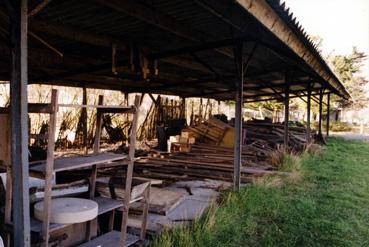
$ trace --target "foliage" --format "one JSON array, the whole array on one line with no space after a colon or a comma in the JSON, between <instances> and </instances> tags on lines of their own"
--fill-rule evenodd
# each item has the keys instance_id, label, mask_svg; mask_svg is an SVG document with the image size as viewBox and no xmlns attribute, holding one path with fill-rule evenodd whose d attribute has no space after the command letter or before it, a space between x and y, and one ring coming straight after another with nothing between
<instances>
[{"instance_id":1,"label":"foliage","mask_svg":"<svg viewBox=\"0 0 369 247\"><path fill-rule=\"evenodd\" d=\"M260 108L261 107L268 110L272 111L277 110L282 110L283 108L283 103L276 101L264 101L260 102L248 103L247 106L248 108L253 109L255 110Z\"/></svg>"},{"instance_id":2,"label":"foliage","mask_svg":"<svg viewBox=\"0 0 369 247\"><path fill-rule=\"evenodd\" d=\"M288 172L298 171L300 166L300 157L293 153L286 152L283 146L281 145L279 146L278 146L276 150L272 152L269 156L268 163L273 166L278 168L278 170Z\"/></svg>"},{"instance_id":3,"label":"foliage","mask_svg":"<svg viewBox=\"0 0 369 247\"><path fill-rule=\"evenodd\" d=\"M369 246L369 186L369 145L362 142L346 141L339 139L330 139L326 148L320 155L313 156L305 153L301 160L301 174L299 180L285 179L280 183L271 182L272 178L268 178L262 183L246 186L238 193L229 192L225 194L224 199L220 206L211 210L205 217L195 222L192 226L182 229L177 228L171 231L164 232L161 236L154 238L151 246Z\"/></svg>"},{"instance_id":4,"label":"foliage","mask_svg":"<svg viewBox=\"0 0 369 247\"><path fill-rule=\"evenodd\" d=\"M333 122L330 126L330 130L336 132L346 132L346 131L348 132L353 130L353 126L347 123L341 122Z\"/></svg>"},{"instance_id":5,"label":"foliage","mask_svg":"<svg viewBox=\"0 0 369 247\"><path fill-rule=\"evenodd\" d=\"M363 63L367 57L363 52L358 51L356 47L353 47L352 53L346 56L342 55L337 55L329 57L329 59L333 66L335 72L339 78L345 86L351 95L353 99L353 104L350 106L357 110L367 106L368 100L368 96L366 95L365 86L369 83L361 74L361 70ZM340 102L344 107L349 107L344 102Z\"/></svg>"}]
</instances>

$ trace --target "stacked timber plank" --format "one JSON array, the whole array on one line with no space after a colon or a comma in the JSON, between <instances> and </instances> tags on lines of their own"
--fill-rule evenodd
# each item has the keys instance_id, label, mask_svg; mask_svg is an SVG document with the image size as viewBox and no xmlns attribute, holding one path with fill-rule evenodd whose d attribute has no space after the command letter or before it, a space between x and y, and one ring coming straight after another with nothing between
<instances>
[{"instance_id":1,"label":"stacked timber plank","mask_svg":"<svg viewBox=\"0 0 369 247\"><path fill-rule=\"evenodd\" d=\"M153 178L178 180L183 179L200 179L198 178L218 179L226 181L232 181L233 177L233 173L234 151L233 147L234 137L234 127L214 118L207 120L200 119L191 126L183 130L181 136L177 136L177 142L172 144L172 153L154 155L136 160L136 172L140 173ZM243 124L243 139L241 177L241 182L249 182L260 176L276 173L283 174L274 170L275 168L269 165L268 160L273 152L279 150L279 145L283 144L284 136L284 127L282 124L274 123L262 120L253 120ZM306 137L306 129L303 127L290 127L289 136L289 146L292 151L302 151L307 144Z\"/></svg>"},{"instance_id":2,"label":"stacked timber plank","mask_svg":"<svg viewBox=\"0 0 369 247\"><path fill-rule=\"evenodd\" d=\"M171 178L175 180L184 179L195 179L202 178L215 179L227 181L232 181L233 177L233 149L206 144L193 144L190 152L181 152L169 154L163 154L156 156L147 157L139 159L135 162L136 171L141 173L145 176L156 178ZM277 171L273 171L273 167L267 165L267 152L261 149L250 146L244 146L242 153L242 158L241 179L244 183L253 181L255 178L269 174L278 173Z\"/></svg>"},{"instance_id":3,"label":"stacked timber plank","mask_svg":"<svg viewBox=\"0 0 369 247\"><path fill-rule=\"evenodd\" d=\"M265 121L249 121L243 125L244 130L246 137L243 143L259 147L262 145L262 147L271 150L275 150L279 144L283 144L284 136L284 125L277 123L269 123ZM306 135L306 127L289 126L289 146L291 150L298 151L302 151L307 144ZM311 131L311 140L313 137L316 131Z\"/></svg>"},{"instance_id":4,"label":"stacked timber plank","mask_svg":"<svg viewBox=\"0 0 369 247\"><path fill-rule=\"evenodd\" d=\"M234 128L231 126L215 118L211 118L207 120L199 119L195 121L193 125L188 127L182 131L182 137L189 138L189 141L193 143L195 142L194 139L198 142L211 144L229 148L233 147L234 133Z\"/></svg>"}]
</instances>

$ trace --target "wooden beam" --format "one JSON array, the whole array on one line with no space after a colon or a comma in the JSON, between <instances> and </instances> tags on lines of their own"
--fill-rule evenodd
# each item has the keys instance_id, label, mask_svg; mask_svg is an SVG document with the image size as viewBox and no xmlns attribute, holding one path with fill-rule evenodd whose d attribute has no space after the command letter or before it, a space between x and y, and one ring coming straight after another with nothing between
<instances>
[{"instance_id":1,"label":"wooden beam","mask_svg":"<svg viewBox=\"0 0 369 247\"><path fill-rule=\"evenodd\" d=\"M69 27L65 25L60 25L52 24L41 21L36 20L32 20L29 25L30 30L39 32L40 33L46 33L61 37L67 39L74 41L93 45L103 47L110 47L113 43L117 45L117 49L124 50L128 50L127 45L128 41L124 42L117 38L106 35L101 35L93 33L80 29L72 27Z\"/></svg>"},{"instance_id":2,"label":"wooden beam","mask_svg":"<svg viewBox=\"0 0 369 247\"><path fill-rule=\"evenodd\" d=\"M330 122L330 93L328 93L327 96L327 112L326 127L326 133L327 137L329 136Z\"/></svg>"},{"instance_id":3,"label":"wooden beam","mask_svg":"<svg viewBox=\"0 0 369 247\"><path fill-rule=\"evenodd\" d=\"M203 66L193 62L193 61L184 58L166 57L168 58L164 58L160 59L160 62L171 64L177 66L181 68L197 71L205 73L209 73L208 69L203 67Z\"/></svg>"},{"instance_id":4,"label":"wooden beam","mask_svg":"<svg viewBox=\"0 0 369 247\"><path fill-rule=\"evenodd\" d=\"M43 206L42 227L42 232L44 244L42 245L47 247L49 242L50 233L49 229L51 213L52 188L52 184L54 171L54 160L55 140L56 126L57 116L58 106L57 108L58 102L58 91L54 89L52 92L51 100L51 104L53 108L53 112L50 114L50 118L48 126L48 136L47 153L47 157L45 169L45 188L44 192L45 194L43 203L44 207Z\"/></svg>"},{"instance_id":5,"label":"wooden beam","mask_svg":"<svg viewBox=\"0 0 369 247\"><path fill-rule=\"evenodd\" d=\"M234 159L233 180L234 190L239 190L241 181L241 167L242 155L243 131L243 118L244 88L244 78L250 63L254 55L257 45L256 43L245 61L243 51L244 53L243 41L234 44L234 53L236 69L239 79L236 83L235 87L236 91L235 100L236 101L235 108L235 127L234 150Z\"/></svg>"},{"instance_id":6,"label":"wooden beam","mask_svg":"<svg viewBox=\"0 0 369 247\"><path fill-rule=\"evenodd\" d=\"M10 36L11 58L11 72L10 95L11 121L11 160L13 175L13 219L14 225L13 234L14 246L30 246L30 218L29 195L29 182L28 143L27 87L28 77L27 29L28 17L27 19L28 5L28 0L12 0L13 11L9 12L10 20Z\"/></svg>"},{"instance_id":7,"label":"wooden beam","mask_svg":"<svg viewBox=\"0 0 369 247\"><path fill-rule=\"evenodd\" d=\"M259 98L254 98L250 97L253 99L244 101L246 103L262 102L269 101L281 101L281 98L279 97L273 97L261 98L257 99ZM295 96L290 95L290 99L297 98L299 98L303 96L306 96L306 94L304 95L298 95L300 96L294 95ZM316 95L320 95L318 94L320 93L316 94Z\"/></svg>"},{"instance_id":8,"label":"wooden beam","mask_svg":"<svg viewBox=\"0 0 369 247\"><path fill-rule=\"evenodd\" d=\"M209 39L205 35L199 32L194 31L193 27L187 26L179 22L173 18L161 12L160 10L152 8L151 6L144 5L137 1L133 0L94 0L97 2L105 6L107 6L117 11L137 18L140 20L174 34L180 37L190 40L198 41L198 39L203 40Z\"/></svg>"},{"instance_id":9,"label":"wooden beam","mask_svg":"<svg viewBox=\"0 0 369 247\"><path fill-rule=\"evenodd\" d=\"M311 118L311 85L310 82L308 86L307 103L307 115L306 132L306 137L307 143L310 143L311 141L311 122L310 124Z\"/></svg>"},{"instance_id":10,"label":"wooden beam","mask_svg":"<svg viewBox=\"0 0 369 247\"><path fill-rule=\"evenodd\" d=\"M158 102L153 96L150 92L149 95L149 96L155 105L158 106Z\"/></svg>"},{"instance_id":11,"label":"wooden beam","mask_svg":"<svg viewBox=\"0 0 369 247\"><path fill-rule=\"evenodd\" d=\"M240 189L241 176L240 172L241 168L242 152L242 136L243 114L243 95L244 71L243 48L243 43L239 42L241 43L236 44L234 48L234 52L235 62L237 68L236 70L238 74L239 78L236 83L236 87L235 102L236 100L235 109L235 127L234 148L234 157L233 180L233 187L235 191Z\"/></svg>"},{"instance_id":12,"label":"wooden beam","mask_svg":"<svg viewBox=\"0 0 369 247\"><path fill-rule=\"evenodd\" d=\"M61 57L63 57L64 56L62 52L61 52L56 48L52 45L47 42L43 39L34 33L30 31L29 30L28 34L37 40L49 49Z\"/></svg>"},{"instance_id":13,"label":"wooden beam","mask_svg":"<svg viewBox=\"0 0 369 247\"><path fill-rule=\"evenodd\" d=\"M207 50L210 50L225 47L231 46L236 42L242 40L245 42L252 41L254 40L246 37L239 37L239 38L210 41L204 41L199 44L183 47L176 49L171 49L166 51L162 51L157 53L153 53L148 55L148 58L153 59L160 59L164 58L177 56L185 54L189 54Z\"/></svg>"},{"instance_id":14,"label":"wooden beam","mask_svg":"<svg viewBox=\"0 0 369 247\"><path fill-rule=\"evenodd\" d=\"M30 18L34 16L44 9L51 1L52 0L44 0L35 7L28 13L28 17Z\"/></svg>"},{"instance_id":15,"label":"wooden beam","mask_svg":"<svg viewBox=\"0 0 369 247\"><path fill-rule=\"evenodd\" d=\"M284 147L286 151L288 150L289 140L289 110L290 92L290 86L289 84L291 79L290 76L291 76L289 72L286 73L285 90L285 98L284 105L285 109L284 120Z\"/></svg>"},{"instance_id":16,"label":"wooden beam","mask_svg":"<svg viewBox=\"0 0 369 247\"><path fill-rule=\"evenodd\" d=\"M82 108L81 112L83 124L83 143L84 153L87 154L88 154L88 138L87 113L87 108ZM83 90L83 94L82 103L83 105L87 105L87 89L88 88L84 87L81 89Z\"/></svg>"},{"instance_id":17,"label":"wooden beam","mask_svg":"<svg viewBox=\"0 0 369 247\"><path fill-rule=\"evenodd\" d=\"M124 205L123 207L121 227L120 242L120 246L125 246L126 233L127 229L127 225L129 212L129 208L131 197L131 190L133 171L135 159L136 138L137 132L137 124L139 112L140 102L140 96L136 95L134 103L136 110L136 112L133 117L131 131L129 139L129 151L128 155L129 163L127 169L125 187Z\"/></svg>"},{"instance_id":18,"label":"wooden beam","mask_svg":"<svg viewBox=\"0 0 369 247\"><path fill-rule=\"evenodd\" d=\"M102 129L103 119L103 114L99 111L97 111L96 121L95 134L94 140L93 151L96 154L98 154L100 149L100 141ZM98 105L103 105L104 98L103 95L99 95L98 100Z\"/></svg>"},{"instance_id":19,"label":"wooden beam","mask_svg":"<svg viewBox=\"0 0 369 247\"><path fill-rule=\"evenodd\" d=\"M133 16L149 24L157 27L161 29L169 32L179 37L189 40L197 42L203 42L210 39L216 38L210 33L199 32L192 26L187 25L178 21L174 18L164 13L157 9L152 6L143 5L139 1L131 0L94 0L101 4L109 7L117 11L128 15ZM232 58L232 54L225 50L219 50L216 52L223 54L228 57Z\"/></svg>"},{"instance_id":20,"label":"wooden beam","mask_svg":"<svg viewBox=\"0 0 369 247\"><path fill-rule=\"evenodd\" d=\"M323 99L323 89L320 90L319 99L319 113L318 130L318 134L321 138L322 136L322 115ZM323 138L322 139L323 141Z\"/></svg>"}]
</instances>

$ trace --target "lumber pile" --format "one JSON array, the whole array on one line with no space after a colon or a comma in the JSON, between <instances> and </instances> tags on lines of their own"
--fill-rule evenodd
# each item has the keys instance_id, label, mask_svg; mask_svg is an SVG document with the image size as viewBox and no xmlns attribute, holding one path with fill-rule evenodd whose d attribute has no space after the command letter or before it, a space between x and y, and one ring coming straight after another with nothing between
<instances>
[{"instance_id":1,"label":"lumber pile","mask_svg":"<svg viewBox=\"0 0 369 247\"><path fill-rule=\"evenodd\" d=\"M246 122L243 126L246 137L244 140L244 144L260 147L261 144L263 148L270 150L275 150L279 144L283 144L284 136L284 128L283 124L275 123L271 123L260 121L253 121L255 120ZM289 146L291 150L298 151L302 151L307 144L306 135L306 127L289 126ZM313 137L316 131L311 131L311 140Z\"/></svg>"},{"instance_id":2,"label":"lumber pile","mask_svg":"<svg viewBox=\"0 0 369 247\"><path fill-rule=\"evenodd\" d=\"M135 164L135 171L152 178L171 179L175 180L184 179L196 179L203 178L214 179L228 181L232 181L233 177L233 163L234 157L232 148L227 148L206 144L193 144L190 152L181 152L168 154L164 154L138 159ZM266 161L268 156L266 152L262 149L250 146L244 146L242 153L242 158L241 179L243 183L252 182L255 178L266 175L278 173L274 168L268 165Z\"/></svg>"},{"instance_id":3,"label":"lumber pile","mask_svg":"<svg viewBox=\"0 0 369 247\"><path fill-rule=\"evenodd\" d=\"M234 127L214 118L207 120L200 119L190 126L183 130L180 136L177 136L177 141L171 144L171 153L152 154L147 157L137 160L135 167L138 173L152 178L180 180L181 179L215 179L227 181L232 181L233 177L234 149L233 150L234 134ZM243 137L241 179L243 183L252 181L256 178L262 176L276 173L286 175L277 171L269 163L271 155L274 151L280 150L279 146L283 144L284 136L284 125L277 123L272 123L265 120L253 120L243 123ZM298 152L303 150L307 143L306 138L306 129L303 127L298 127L294 126L289 128L289 149Z\"/></svg>"},{"instance_id":4,"label":"lumber pile","mask_svg":"<svg viewBox=\"0 0 369 247\"><path fill-rule=\"evenodd\" d=\"M187 138L191 144L196 143L194 142L206 143L223 147L233 148L234 132L234 128L231 126L215 118L211 118L206 120L199 118L194 122L194 124L188 127L182 131L181 138Z\"/></svg>"},{"instance_id":5,"label":"lumber pile","mask_svg":"<svg viewBox=\"0 0 369 247\"><path fill-rule=\"evenodd\" d=\"M172 151L181 151L188 152L191 145L192 144L202 143L219 146L220 147L233 148L234 144L234 128L231 126L215 118L211 118L207 120L200 119L190 126L183 130L181 136L177 137L177 143L173 144L174 150ZM283 144L284 136L284 125L280 123L272 123L266 120L251 120L243 124L243 142L245 145L249 145L255 148L262 149L266 152L270 152L277 149L279 144ZM306 136L306 128L301 126L289 126L289 146L292 151L302 151L307 143ZM311 139L313 139L316 131L311 131Z\"/></svg>"}]
</instances>

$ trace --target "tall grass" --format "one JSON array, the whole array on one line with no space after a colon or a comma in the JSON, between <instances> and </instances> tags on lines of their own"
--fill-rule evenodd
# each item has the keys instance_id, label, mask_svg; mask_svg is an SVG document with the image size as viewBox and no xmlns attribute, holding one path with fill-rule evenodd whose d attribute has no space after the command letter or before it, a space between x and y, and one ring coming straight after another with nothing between
<instances>
[{"instance_id":1,"label":"tall grass","mask_svg":"<svg viewBox=\"0 0 369 247\"><path fill-rule=\"evenodd\" d=\"M183 229L178 228L167 231L153 240L151 246L369 246L369 145L361 142L345 141L337 139L330 139L326 148L319 154L313 155L306 152L301 156L299 171L302 175L298 180L286 178L277 186L270 186L271 178L265 180L243 188L238 192L228 192L224 194L221 204L212 208L206 216L198 220L190 226ZM295 162L292 157L286 157L286 167Z\"/></svg>"}]
</instances>

